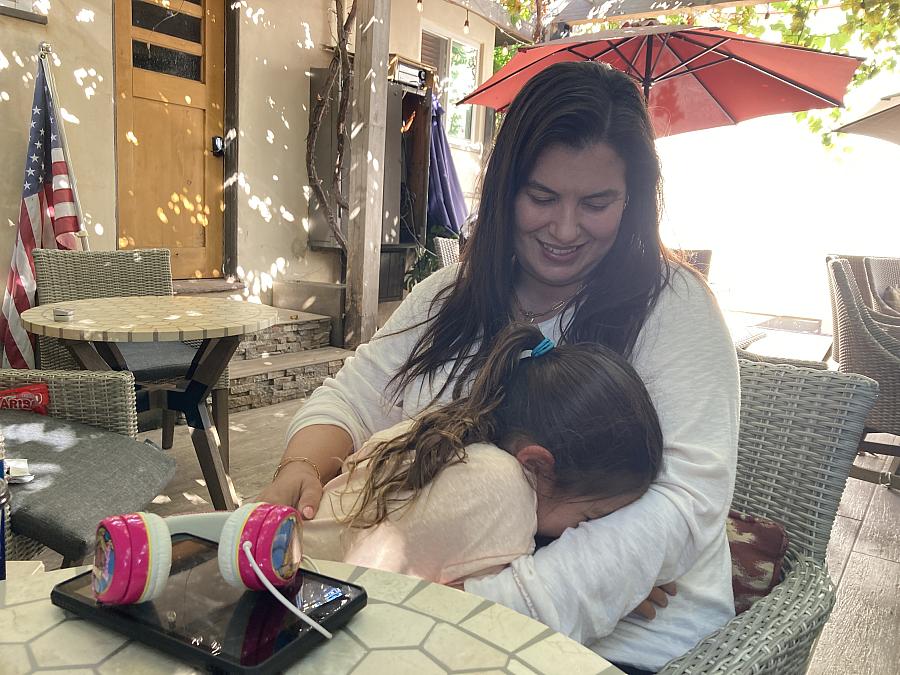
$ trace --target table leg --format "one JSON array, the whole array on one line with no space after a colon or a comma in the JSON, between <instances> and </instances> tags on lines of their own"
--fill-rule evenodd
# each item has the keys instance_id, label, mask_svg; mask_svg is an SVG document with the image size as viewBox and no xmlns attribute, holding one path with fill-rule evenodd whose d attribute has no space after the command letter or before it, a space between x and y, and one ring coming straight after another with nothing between
<instances>
[{"instance_id":1,"label":"table leg","mask_svg":"<svg viewBox=\"0 0 900 675\"><path fill-rule=\"evenodd\" d=\"M128 369L127 365L123 356L115 343L107 342L92 343L97 352L112 369L121 371Z\"/></svg>"},{"instance_id":2,"label":"table leg","mask_svg":"<svg viewBox=\"0 0 900 675\"><path fill-rule=\"evenodd\" d=\"M205 400L201 400L197 405L195 422L201 422L197 427L190 423L190 419L195 415L187 415L191 426L191 437L213 505L216 510L234 510L235 504L219 450L219 443L218 434L215 427L211 421Z\"/></svg>"},{"instance_id":3,"label":"table leg","mask_svg":"<svg viewBox=\"0 0 900 675\"><path fill-rule=\"evenodd\" d=\"M105 360L101 356L93 344L88 342L73 340L62 340L80 366L86 370L99 371L107 371L113 369L111 365Z\"/></svg>"},{"instance_id":4,"label":"table leg","mask_svg":"<svg viewBox=\"0 0 900 675\"><path fill-rule=\"evenodd\" d=\"M214 506L218 510L235 508L233 502L226 475L227 449L224 457L216 427L211 420L205 401L212 388L226 368L240 341L238 336L204 340L188 373L188 385L183 391L172 391L167 393L167 405L169 409L183 411L191 431L191 436Z\"/></svg>"}]
</instances>

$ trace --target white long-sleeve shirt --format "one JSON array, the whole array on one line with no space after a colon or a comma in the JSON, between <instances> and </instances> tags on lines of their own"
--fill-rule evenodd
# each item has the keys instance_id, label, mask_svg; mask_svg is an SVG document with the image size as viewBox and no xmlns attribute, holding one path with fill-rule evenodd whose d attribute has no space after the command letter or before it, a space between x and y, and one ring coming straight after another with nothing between
<instances>
[{"instance_id":1,"label":"white long-sleeve shirt","mask_svg":"<svg viewBox=\"0 0 900 675\"><path fill-rule=\"evenodd\" d=\"M723 527L734 486L739 408L739 382L736 355L725 323L711 294L698 279L678 268L644 323L630 359L649 391L659 417L664 439L664 460L661 473L648 492L633 504L603 518L567 531L560 539L495 576L466 582L466 590L529 614L529 600L540 621L596 650L609 660L655 670L691 648L698 640L722 626L734 615L729 551ZM359 449L372 434L421 413L447 378L448 366L430 382L422 377L405 388L398 403L388 396L388 385L425 331L423 326L405 330L431 315L434 295L456 279L457 266L440 270L416 286L371 342L359 347L337 375L317 389L293 420L287 436L311 424L332 424L345 429ZM652 622L628 616L657 584L676 580L679 592ZM555 318L539 325L544 334L558 342L561 321Z\"/></svg>"}]
</instances>

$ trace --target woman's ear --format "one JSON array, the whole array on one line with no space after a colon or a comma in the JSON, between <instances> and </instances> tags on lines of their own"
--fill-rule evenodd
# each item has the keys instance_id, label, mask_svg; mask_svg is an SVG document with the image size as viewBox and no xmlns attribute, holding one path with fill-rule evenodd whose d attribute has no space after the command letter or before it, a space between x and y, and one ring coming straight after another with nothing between
<instances>
[{"instance_id":1,"label":"woman's ear","mask_svg":"<svg viewBox=\"0 0 900 675\"><path fill-rule=\"evenodd\" d=\"M555 461L553 456L547 448L536 444L530 444L522 447L516 452L515 456L522 466L528 469L537 475L548 479L552 479L554 475L554 467Z\"/></svg>"}]
</instances>

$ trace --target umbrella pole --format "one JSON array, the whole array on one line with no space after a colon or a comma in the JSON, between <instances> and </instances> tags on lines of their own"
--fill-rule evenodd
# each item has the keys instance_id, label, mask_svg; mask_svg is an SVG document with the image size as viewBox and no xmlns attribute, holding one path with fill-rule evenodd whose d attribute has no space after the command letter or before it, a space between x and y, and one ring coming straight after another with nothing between
<instances>
[{"instance_id":1,"label":"umbrella pole","mask_svg":"<svg viewBox=\"0 0 900 675\"><path fill-rule=\"evenodd\" d=\"M653 36L649 36L645 39L646 49L645 70L642 85L645 101L649 105L650 90L652 82L652 72L653 66L652 62L653 44Z\"/></svg>"}]
</instances>

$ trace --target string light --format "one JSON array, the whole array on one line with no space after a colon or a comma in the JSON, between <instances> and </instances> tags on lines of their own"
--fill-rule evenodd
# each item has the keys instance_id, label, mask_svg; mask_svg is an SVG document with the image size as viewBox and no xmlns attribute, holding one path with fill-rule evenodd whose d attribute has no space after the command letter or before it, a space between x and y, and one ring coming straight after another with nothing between
<instances>
[{"instance_id":1,"label":"string light","mask_svg":"<svg viewBox=\"0 0 900 675\"><path fill-rule=\"evenodd\" d=\"M421 13L423 10L423 0L417 0L417 4L416 7L417 11Z\"/></svg>"},{"instance_id":2,"label":"string light","mask_svg":"<svg viewBox=\"0 0 900 675\"><path fill-rule=\"evenodd\" d=\"M470 31L469 16L469 11L467 8L466 13L466 18L464 24L463 30L464 34L468 35Z\"/></svg>"}]
</instances>

